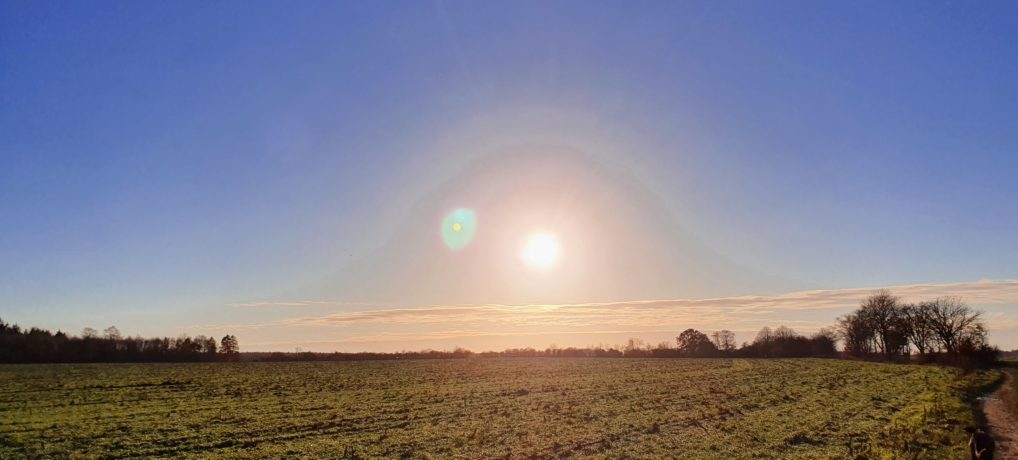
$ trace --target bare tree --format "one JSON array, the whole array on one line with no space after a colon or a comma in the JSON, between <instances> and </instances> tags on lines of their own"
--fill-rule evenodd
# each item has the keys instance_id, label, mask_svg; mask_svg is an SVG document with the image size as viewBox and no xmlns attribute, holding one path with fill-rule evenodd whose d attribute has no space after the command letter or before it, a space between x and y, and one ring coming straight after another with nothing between
<instances>
[{"instance_id":1,"label":"bare tree","mask_svg":"<svg viewBox=\"0 0 1018 460\"><path fill-rule=\"evenodd\" d=\"M646 356L650 354L651 347L641 339L637 338L629 338L623 350L625 356L633 356L637 357L642 356Z\"/></svg>"},{"instance_id":2,"label":"bare tree","mask_svg":"<svg viewBox=\"0 0 1018 460\"><path fill-rule=\"evenodd\" d=\"M231 335L226 335L221 340L219 352L225 356L228 360L235 360L239 355L239 345L235 336Z\"/></svg>"},{"instance_id":3,"label":"bare tree","mask_svg":"<svg viewBox=\"0 0 1018 460\"><path fill-rule=\"evenodd\" d=\"M840 337L844 342L844 351L849 354L856 356L864 356L873 353L873 332L868 321L861 315L857 313L854 313L843 316L838 319L837 329Z\"/></svg>"},{"instance_id":4,"label":"bare tree","mask_svg":"<svg viewBox=\"0 0 1018 460\"><path fill-rule=\"evenodd\" d=\"M104 329L103 334L106 339L115 340L120 340L122 337L120 331L114 326L109 326L108 328Z\"/></svg>"},{"instance_id":5,"label":"bare tree","mask_svg":"<svg viewBox=\"0 0 1018 460\"><path fill-rule=\"evenodd\" d=\"M643 349L645 344L643 340L639 338L629 338L623 350L627 353L635 352Z\"/></svg>"},{"instance_id":6,"label":"bare tree","mask_svg":"<svg viewBox=\"0 0 1018 460\"><path fill-rule=\"evenodd\" d=\"M888 357L898 354L907 354L907 338L903 331L899 312L900 298L891 294L889 290L881 289L876 291L862 302L858 314L858 318L867 322L873 334L871 339L875 340L876 348Z\"/></svg>"},{"instance_id":7,"label":"bare tree","mask_svg":"<svg viewBox=\"0 0 1018 460\"><path fill-rule=\"evenodd\" d=\"M960 297L943 296L929 303L930 327L942 347L949 353L956 353L960 342L969 335L985 336L985 328L981 321L981 312L972 310Z\"/></svg>"},{"instance_id":8,"label":"bare tree","mask_svg":"<svg viewBox=\"0 0 1018 460\"><path fill-rule=\"evenodd\" d=\"M916 349L920 355L925 355L930 352L935 351L935 333L932 327L932 318L931 305L928 303L921 303L917 304L906 304L901 307L900 312L902 322L907 338Z\"/></svg>"},{"instance_id":9,"label":"bare tree","mask_svg":"<svg viewBox=\"0 0 1018 460\"><path fill-rule=\"evenodd\" d=\"M782 325L773 331L773 337L777 339L787 339L797 337L798 335L794 330L786 326Z\"/></svg>"},{"instance_id":10,"label":"bare tree","mask_svg":"<svg viewBox=\"0 0 1018 460\"><path fill-rule=\"evenodd\" d=\"M727 330L719 330L721 331L716 331L711 334L711 339L716 348L721 351L728 352L734 351L737 347L735 334L731 331Z\"/></svg>"}]
</instances>

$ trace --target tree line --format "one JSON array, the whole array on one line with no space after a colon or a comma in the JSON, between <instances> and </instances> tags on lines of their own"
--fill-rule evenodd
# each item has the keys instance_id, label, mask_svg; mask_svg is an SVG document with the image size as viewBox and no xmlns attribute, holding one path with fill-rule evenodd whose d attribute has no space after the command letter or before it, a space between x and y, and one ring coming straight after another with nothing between
<instances>
[{"instance_id":1,"label":"tree line","mask_svg":"<svg viewBox=\"0 0 1018 460\"><path fill-rule=\"evenodd\" d=\"M966 366L981 366L991 364L999 358L1000 350L988 344L988 332L980 311L972 309L960 297L946 296L919 303L907 303L887 290L879 290L864 300L856 311L838 319L837 327L844 345L844 352L851 356L867 358L879 358L896 361L916 357L921 361L935 361Z\"/></svg>"},{"instance_id":2,"label":"tree line","mask_svg":"<svg viewBox=\"0 0 1018 460\"><path fill-rule=\"evenodd\" d=\"M845 357L875 360L935 362L966 367L992 366L999 358L1001 350L989 345L986 326L979 311L973 310L959 297L941 297L928 302L906 303L886 290L878 290L861 302L858 309L837 319L836 323L806 337L785 326L762 328L752 341L737 345L735 332L727 330L714 331L709 334L690 328L680 333L673 342L667 341L652 345L634 337L621 345L559 348L555 346L539 349L528 347L476 353L460 348L450 351L427 350L418 352L376 353L273 353L260 355L255 359L275 361L321 360L416 359L437 359L474 357L602 357L625 358L662 357L743 357L748 358Z\"/></svg>"},{"instance_id":3,"label":"tree line","mask_svg":"<svg viewBox=\"0 0 1018 460\"><path fill-rule=\"evenodd\" d=\"M752 343L743 344L741 348L735 347L735 333L726 330L714 332L709 336L693 329L688 329L678 336L675 343L665 341L653 346L637 338L631 338L623 345L603 345L584 347L558 347L554 345L544 349L537 349L529 347L508 349L501 351L474 352L458 347L451 351L424 350L387 353L367 352L350 353L336 352L329 353L295 352L248 353L248 359L259 361L347 361L389 359L441 359L479 357L489 358L508 357L591 357L595 358L700 357L832 357L837 355L837 337L831 329L825 329L809 337L801 336L788 327L781 326L775 329L763 328Z\"/></svg>"},{"instance_id":4,"label":"tree line","mask_svg":"<svg viewBox=\"0 0 1018 460\"><path fill-rule=\"evenodd\" d=\"M843 357L897 361L935 362L966 367L990 366L1000 358L1000 350L988 344L987 329L980 312L971 308L959 297L942 297L926 302L908 303L886 290L878 290L863 300L858 309L837 319L835 325L806 336L784 326L761 329L752 341L737 346L735 333L728 330L715 331L709 334L690 328L681 332L673 342L667 341L652 345L637 338L629 339L624 345L578 347L518 348L477 353L458 347L452 351L423 350L388 353L365 352L353 353L278 352L264 353L246 353L245 360L264 361L340 361L398 359L441 359L478 357L612 357L629 358L652 357L737 357L756 358ZM215 338L206 336L167 338L123 337L114 326L101 332L86 327L80 336L71 336L59 331L55 334L37 328L25 329L0 321L0 363L63 362L217 361L241 359L236 336L227 335L217 342Z\"/></svg>"},{"instance_id":5,"label":"tree line","mask_svg":"<svg viewBox=\"0 0 1018 460\"><path fill-rule=\"evenodd\" d=\"M252 361L281 362L302 361L358 361L381 360L406 360L429 359L453 359L474 357L477 353L458 347L452 351L430 350L390 352L330 352L326 353L305 351L287 352L252 352L244 353L244 359Z\"/></svg>"},{"instance_id":6,"label":"tree line","mask_svg":"<svg viewBox=\"0 0 1018 460\"><path fill-rule=\"evenodd\" d=\"M847 357L893 361L935 362L969 368L990 366L998 361L1002 351L988 343L988 331L981 312L970 307L959 297L945 296L924 302L908 303L883 288L864 299L856 310L837 319L836 326L823 329L809 337L802 336L783 326L773 330L763 328L752 343L745 343L736 350L734 334L729 331L716 331L709 336L699 331L689 328L676 338L678 355L699 357L720 356L767 357L825 357L839 355L836 344L841 341L843 355Z\"/></svg>"},{"instance_id":7,"label":"tree line","mask_svg":"<svg viewBox=\"0 0 1018 460\"><path fill-rule=\"evenodd\" d=\"M159 338L124 337L115 326L107 327L102 333L92 328L85 328L79 337L59 331L55 333L35 327L24 329L15 324L9 324L0 319L0 363L113 362L193 362L235 360L239 358L239 344L235 336L227 335L218 341L214 338L201 335L194 337L184 335L174 338L163 337Z\"/></svg>"}]
</instances>

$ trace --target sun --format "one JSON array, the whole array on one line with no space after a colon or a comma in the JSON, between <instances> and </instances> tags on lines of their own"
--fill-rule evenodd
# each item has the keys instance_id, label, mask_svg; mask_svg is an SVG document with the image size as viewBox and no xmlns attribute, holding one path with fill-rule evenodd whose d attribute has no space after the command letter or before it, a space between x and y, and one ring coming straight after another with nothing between
<instances>
[{"instance_id":1,"label":"sun","mask_svg":"<svg viewBox=\"0 0 1018 460\"><path fill-rule=\"evenodd\" d=\"M547 233L537 233L528 237L523 246L521 257L525 264L532 268L543 269L547 269L555 266L560 258L560 246L558 240L554 235Z\"/></svg>"}]
</instances>

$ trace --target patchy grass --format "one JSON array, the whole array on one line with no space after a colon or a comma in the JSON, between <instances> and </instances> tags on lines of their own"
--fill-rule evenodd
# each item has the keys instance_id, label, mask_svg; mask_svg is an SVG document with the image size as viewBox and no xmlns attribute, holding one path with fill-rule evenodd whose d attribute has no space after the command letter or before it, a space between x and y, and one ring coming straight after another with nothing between
<instances>
[{"instance_id":1,"label":"patchy grass","mask_svg":"<svg viewBox=\"0 0 1018 460\"><path fill-rule=\"evenodd\" d=\"M1002 388L998 395L1001 399L1005 407L1014 415L1018 418L1018 388L1018 362L1012 361L1005 361L1005 365L1001 369L1009 378L1005 380L1004 384L1010 388Z\"/></svg>"},{"instance_id":2,"label":"patchy grass","mask_svg":"<svg viewBox=\"0 0 1018 460\"><path fill-rule=\"evenodd\" d=\"M782 360L564 359L541 358L325 363L263 363L48 365L0 366L0 458L41 456L143 458L167 456L198 457L492 458L653 457L716 458L955 458L964 455L964 426L973 423L971 396L997 377L989 373L960 376L946 368L813 359Z\"/></svg>"}]
</instances>

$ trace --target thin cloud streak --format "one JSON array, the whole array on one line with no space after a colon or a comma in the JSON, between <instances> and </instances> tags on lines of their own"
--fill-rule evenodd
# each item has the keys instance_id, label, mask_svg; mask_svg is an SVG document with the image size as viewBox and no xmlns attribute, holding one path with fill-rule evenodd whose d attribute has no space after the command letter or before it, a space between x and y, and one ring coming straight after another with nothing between
<instances>
[{"instance_id":1,"label":"thin cloud streak","mask_svg":"<svg viewBox=\"0 0 1018 460\"><path fill-rule=\"evenodd\" d=\"M362 307L370 305L363 302L349 302L337 301L315 300L301 300L299 301L268 301L248 302L232 303L227 305L236 308L250 308L273 307L303 307L326 306L358 306Z\"/></svg>"},{"instance_id":2,"label":"thin cloud streak","mask_svg":"<svg viewBox=\"0 0 1018 460\"><path fill-rule=\"evenodd\" d=\"M241 308L268 307L302 307L321 304L320 302L316 303L304 302L253 302L251 303L237 303L229 304L230 307Z\"/></svg>"},{"instance_id":3,"label":"thin cloud streak","mask_svg":"<svg viewBox=\"0 0 1018 460\"><path fill-rule=\"evenodd\" d=\"M612 334L663 333L670 333L674 331L667 329L655 329L651 330L620 330L576 331L547 331L543 332L525 331L490 331L458 330L440 331L424 333L390 333L371 335L355 336L338 339L326 340L300 341L296 342L286 341L254 342L250 345L283 345L296 344L305 345L338 344L373 343L384 342L404 342L424 340L438 340L477 337L504 337L558 335L589 335Z\"/></svg>"},{"instance_id":4,"label":"thin cloud streak","mask_svg":"<svg viewBox=\"0 0 1018 460\"><path fill-rule=\"evenodd\" d=\"M758 321L759 315L793 311L828 310L851 308L876 288L851 288L846 289L801 291L773 296L744 296L704 299L684 299L550 305L515 305L436 306L415 308L398 308L335 313L322 316L294 318L284 321L288 324L307 326L347 326L361 324L390 324L394 325L419 324L491 323L524 326L556 325L589 326L595 325L642 326L678 321L700 323L713 321L728 322L752 314ZM920 301L946 295L960 295L973 305L1018 303L1018 279L944 284L918 284L887 287L893 292L909 301Z\"/></svg>"},{"instance_id":5,"label":"thin cloud streak","mask_svg":"<svg viewBox=\"0 0 1018 460\"><path fill-rule=\"evenodd\" d=\"M859 302L878 287L839 289L801 291L772 296L744 296L698 299L646 300L593 303L513 305L496 304L478 305L434 305L411 308L381 308L372 310L342 311L316 316L300 316L253 324L213 325L196 325L181 329L212 331L248 331L270 340L250 342L256 347L279 344L334 345L353 345L422 342L439 342L445 340L545 336L579 337L624 334L659 336L689 327L705 330L726 329L751 336L762 327L784 325L805 333L832 325L837 317L858 306ZM973 282L887 286L893 293L908 301L921 301L947 295L960 296L977 308L991 307L985 317L993 331L1018 331L1018 318L999 309L1018 304L1018 280L984 280ZM296 330L318 336L308 341L278 341L277 333L292 334ZM340 305L336 302L302 301L272 302L273 305ZM276 338L264 337L268 332Z\"/></svg>"}]
</instances>

